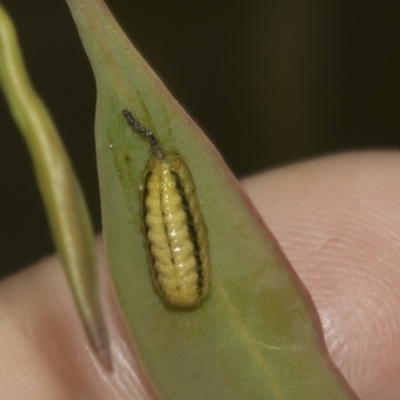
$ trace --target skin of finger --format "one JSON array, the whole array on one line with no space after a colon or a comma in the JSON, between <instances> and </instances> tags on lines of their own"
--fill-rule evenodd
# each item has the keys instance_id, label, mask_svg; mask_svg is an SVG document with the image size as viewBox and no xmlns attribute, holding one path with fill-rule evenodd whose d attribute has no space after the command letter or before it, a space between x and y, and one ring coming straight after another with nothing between
<instances>
[{"instance_id":1,"label":"skin of finger","mask_svg":"<svg viewBox=\"0 0 400 400\"><path fill-rule=\"evenodd\" d=\"M16 275L4 280L0 285L0 398L10 400L30 399L34 400L93 399L127 399L148 400L157 398L151 388L139 365L113 298L104 267L104 257L100 246L98 246L102 282L103 301L112 345L112 354L114 371L110 373L104 369L90 349L72 301L61 266L56 257L50 257Z\"/></svg>"},{"instance_id":2,"label":"skin of finger","mask_svg":"<svg viewBox=\"0 0 400 400\"><path fill-rule=\"evenodd\" d=\"M398 332L400 323L396 305L400 299L395 289L399 283L399 228L400 211L398 206L400 158L398 153L366 153L341 155L302 163L252 177L243 182L245 188L313 296L320 313L328 345L335 361L362 399L398 399L400 384L395 372L399 370L399 354ZM54 256L0 283L0 315L1 319L0 352L0 394L8 399L141 399L155 398L141 370L114 302L107 281L104 285L107 320L110 330L115 371L112 375L103 370L90 351L80 325L58 261ZM99 258L104 264L101 250Z\"/></svg>"},{"instance_id":3,"label":"skin of finger","mask_svg":"<svg viewBox=\"0 0 400 400\"><path fill-rule=\"evenodd\" d=\"M400 295L400 152L370 152L336 155L281 168L246 179L243 184L254 204L273 233L298 274L309 290L320 314L327 344L334 361L362 400L398 400L400 396L400 317L399 309Z\"/></svg>"}]
</instances>

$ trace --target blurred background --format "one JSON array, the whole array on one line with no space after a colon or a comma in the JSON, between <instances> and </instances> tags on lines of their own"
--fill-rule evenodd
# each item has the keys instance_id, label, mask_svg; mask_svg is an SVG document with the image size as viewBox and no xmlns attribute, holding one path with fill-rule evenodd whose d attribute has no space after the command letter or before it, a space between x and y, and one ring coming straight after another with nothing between
<instances>
[{"instance_id":1,"label":"blurred background","mask_svg":"<svg viewBox=\"0 0 400 400\"><path fill-rule=\"evenodd\" d=\"M272 0L239 1L217 0L108 0L109 6L137 47L176 97L216 144L238 177L291 162L335 152L373 148L397 148L400 143L400 1L347 2L330 0L307 2ZM32 81L51 111L75 166L89 204L96 231L101 231L99 192L97 180L93 129L95 102L94 79L71 17L64 0L1 0L15 21ZM1 258L0 277L11 273L53 252L53 245L25 146L9 114L4 99L0 94L0 250Z\"/></svg>"}]
</instances>

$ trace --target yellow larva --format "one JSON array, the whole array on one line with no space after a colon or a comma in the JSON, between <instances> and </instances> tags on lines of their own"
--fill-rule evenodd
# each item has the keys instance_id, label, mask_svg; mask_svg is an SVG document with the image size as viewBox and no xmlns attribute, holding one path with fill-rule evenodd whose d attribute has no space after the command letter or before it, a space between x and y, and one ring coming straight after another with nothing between
<instances>
[{"instance_id":1,"label":"yellow larva","mask_svg":"<svg viewBox=\"0 0 400 400\"><path fill-rule=\"evenodd\" d=\"M186 307L196 306L208 295L210 282L210 268L208 242L204 221L199 206L195 191L195 186L190 171L181 156L177 154L164 154L153 134L139 123L128 110L123 110L123 114L131 126L150 141L152 154L143 173L142 209L144 230L148 252L151 274L154 285L162 298L167 302L175 306Z\"/></svg>"}]
</instances>

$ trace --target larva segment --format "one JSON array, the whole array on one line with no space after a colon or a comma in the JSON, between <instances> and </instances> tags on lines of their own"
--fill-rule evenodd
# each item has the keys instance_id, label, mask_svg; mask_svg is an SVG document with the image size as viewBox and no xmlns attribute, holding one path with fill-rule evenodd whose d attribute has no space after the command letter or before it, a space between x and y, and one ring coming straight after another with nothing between
<instances>
[{"instance_id":1,"label":"larva segment","mask_svg":"<svg viewBox=\"0 0 400 400\"><path fill-rule=\"evenodd\" d=\"M210 283L210 268L208 242L204 221L199 206L195 192L195 186L190 171L181 157L177 154L165 155L152 132L140 124L128 110L122 110L123 114L132 128L148 139L153 153L146 166L143 176L144 187L143 194L143 223L149 258L151 273L155 287L165 301L175 306L188 307L196 306L208 295Z\"/></svg>"},{"instance_id":2,"label":"larva segment","mask_svg":"<svg viewBox=\"0 0 400 400\"><path fill-rule=\"evenodd\" d=\"M171 304L184 307L196 306L208 295L210 280L210 271L206 230L195 193L195 188L190 172L181 157L176 154L166 156L162 161L157 155L152 155L144 172L143 217L152 275L155 286L166 301Z\"/></svg>"}]
</instances>

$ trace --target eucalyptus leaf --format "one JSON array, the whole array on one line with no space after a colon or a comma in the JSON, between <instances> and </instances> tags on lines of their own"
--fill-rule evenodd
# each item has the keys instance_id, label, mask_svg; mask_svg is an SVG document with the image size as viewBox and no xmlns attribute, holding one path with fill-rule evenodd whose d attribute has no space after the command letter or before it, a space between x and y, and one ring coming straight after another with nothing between
<instances>
[{"instance_id":1,"label":"eucalyptus leaf","mask_svg":"<svg viewBox=\"0 0 400 400\"><path fill-rule=\"evenodd\" d=\"M323 339L321 325L311 298L293 270L274 239L215 149L137 52L101 0L67 0L95 74L98 93L96 121L96 138L106 256L118 301L144 368L161 398L175 400L222 399L357 399L330 359ZM153 131L165 153L180 153L190 169L196 186L198 198L208 231L212 272L210 295L201 305L190 309L181 309L165 304L155 290L151 282L143 234L140 195L143 171L151 153L148 142L130 129L121 112L127 108L144 125Z\"/></svg>"},{"instance_id":2,"label":"eucalyptus leaf","mask_svg":"<svg viewBox=\"0 0 400 400\"><path fill-rule=\"evenodd\" d=\"M82 323L92 347L106 368L111 369L109 342L100 302L98 278L94 245L94 236L89 214L81 189L68 156L52 119L46 107L33 87L27 73L12 20L0 3L0 84L15 120L25 141L31 156L36 178L45 207L54 241L65 271Z\"/></svg>"}]
</instances>

